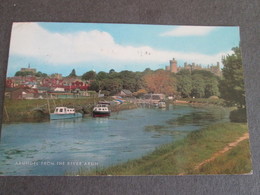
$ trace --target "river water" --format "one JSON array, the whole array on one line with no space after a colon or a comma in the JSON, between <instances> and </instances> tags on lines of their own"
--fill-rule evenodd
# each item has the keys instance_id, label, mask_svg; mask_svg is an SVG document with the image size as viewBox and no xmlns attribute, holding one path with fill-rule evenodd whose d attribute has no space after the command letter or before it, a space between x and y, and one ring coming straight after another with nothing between
<instances>
[{"instance_id":1,"label":"river water","mask_svg":"<svg viewBox=\"0 0 260 195\"><path fill-rule=\"evenodd\" d=\"M29 123L7 124L2 125L2 136L0 144L0 175L39 175L43 176L47 175L52 176L63 175L76 172L81 169L88 170L105 167L141 157L151 152L157 147L164 144L184 138L190 132L196 130L213 123L228 121L228 111L222 108L214 107L196 107L177 105L170 105L168 109L150 108L140 108L132 110L121 111L118 113L112 113L110 117L106 118L94 118L88 117L80 119L72 119L60 120L38 123Z\"/></svg>"}]
</instances>

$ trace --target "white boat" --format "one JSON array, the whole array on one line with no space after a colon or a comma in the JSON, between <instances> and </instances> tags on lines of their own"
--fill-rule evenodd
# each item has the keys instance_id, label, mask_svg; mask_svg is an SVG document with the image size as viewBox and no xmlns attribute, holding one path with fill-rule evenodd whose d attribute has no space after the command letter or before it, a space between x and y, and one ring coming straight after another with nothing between
<instances>
[{"instance_id":1,"label":"white boat","mask_svg":"<svg viewBox=\"0 0 260 195\"><path fill-rule=\"evenodd\" d=\"M166 108L166 103L164 101L160 101L158 104L158 107L161 108Z\"/></svg>"},{"instance_id":2,"label":"white boat","mask_svg":"<svg viewBox=\"0 0 260 195\"><path fill-rule=\"evenodd\" d=\"M111 111L109 110L108 105L109 104L98 104L94 107L93 112L93 117L97 117L110 116Z\"/></svg>"},{"instance_id":3,"label":"white boat","mask_svg":"<svg viewBox=\"0 0 260 195\"><path fill-rule=\"evenodd\" d=\"M54 113L51 113L50 115L50 119L53 120L62 119L79 118L83 116L82 113L75 112L75 109L74 108L60 107L56 107Z\"/></svg>"}]
</instances>

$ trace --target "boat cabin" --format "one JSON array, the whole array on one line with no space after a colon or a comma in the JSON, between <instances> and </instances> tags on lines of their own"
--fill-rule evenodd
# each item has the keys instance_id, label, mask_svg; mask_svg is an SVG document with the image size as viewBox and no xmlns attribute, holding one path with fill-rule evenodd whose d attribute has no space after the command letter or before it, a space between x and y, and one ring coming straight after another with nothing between
<instances>
[{"instance_id":1,"label":"boat cabin","mask_svg":"<svg viewBox=\"0 0 260 195\"><path fill-rule=\"evenodd\" d=\"M54 114L74 114L75 113L75 109L74 108L60 107L56 107L55 112L54 110Z\"/></svg>"},{"instance_id":2,"label":"boat cabin","mask_svg":"<svg viewBox=\"0 0 260 195\"><path fill-rule=\"evenodd\" d=\"M109 105L103 104L99 104L95 106L93 110L96 111L109 111L108 106Z\"/></svg>"}]
</instances>

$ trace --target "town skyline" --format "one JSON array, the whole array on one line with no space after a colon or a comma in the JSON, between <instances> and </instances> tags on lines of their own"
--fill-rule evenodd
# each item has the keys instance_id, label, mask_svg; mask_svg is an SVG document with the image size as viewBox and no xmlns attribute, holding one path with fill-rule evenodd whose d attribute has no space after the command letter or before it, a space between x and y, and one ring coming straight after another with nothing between
<instances>
[{"instance_id":1,"label":"town skyline","mask_svg":"<svg viewBox=\"0 0 260 195\"><path fill-rule=\"evenodd\" d=\"M153 71L160 70L164 70L176 73L183 69L190 70L190 71L195 70L206 70L211 72L217 75L218 76L220 76L221 69L220 67L220 63L218 62L215 64L213 64L205 66L201 66L201 64L198 64L194 62L190 63L184 62L184 64L183 65L179 65L175 58L169 60L169 64L165 65L166 66L158 69L151 69ZM28 64L28 67L23 67L18 70L12 75L8 76L7 78L15 77L15 74L19 72L30 72L34 75L38 72L45 74L47 74L47 76L56 75L60 75L60 77L68 77L71 72L67 75L63 75L62 73L56 72L52 72L48 74L43 71L44 70L39 70ZM111 69L107 71L103 71L101 70L97 72L98 71L92 70L85 70L85 72L77 73L77 72L74 68L70 71L75 70L77 77L81 77L84 73L91 71L93 71L97 73L101 72L105 72L108 73L112 70L116 72L128 71L137 72L143 72L147 69L149 69L151 68L147 67L142 71L136 71L124 69L120 71L117 71L112 68ZM172 64L173 60L175 62L174 64L175 68L172 67L173 63ZM212 68L217 69L216 71L211 71ZM177 70L172 70L175 69ZM217 74L216 72L217 70Z\"/></svg>"},{"instance_id":2,"label":"town skyline","mask_svg":"<svg viewBox=\"0 0 260 195\"><path fill-rule=\"evenodd\" d=\"M168 64L170 59L174 58L178 60L179 64L190 63L195 63L200 64L204 67L220 62L220 67L222 57L231 53L231 48L239 45L239 27L190 26L154 25L120 24L70 23L32 23L14 23L11 36L7 76L9 77L15 74L18 69L30 65L48 74L60 72L63 75L68 75L72 69L83 73L87 71L93 70L97 72L103 71L108 72L111 68L118 72L123 70L138 71L142 71L147 68L156 69L164 69Z\"/></svg>"}]
</instances>

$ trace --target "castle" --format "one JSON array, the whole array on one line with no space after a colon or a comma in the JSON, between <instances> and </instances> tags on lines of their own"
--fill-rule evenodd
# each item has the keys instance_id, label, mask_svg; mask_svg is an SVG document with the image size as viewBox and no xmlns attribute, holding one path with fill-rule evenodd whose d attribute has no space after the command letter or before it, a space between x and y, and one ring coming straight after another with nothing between
<instances>
[{"instance_id":1,"label":"castle","mask_svg":"<svg viewBox=\"0 0 260 195\"><path fill-rule=\"evenodd\" d=\"M20 71L23 72L31 72L35 74L37 71L36 69L32 68L30 68L30 64L29 63L28 68L21 68Z\"/></svg>"},{"instance_id":2,"label":"castle","mask_svg":"<svg viewBox=\"0 0 260 195\"><path fill-rule=\"evenodd\" d=\"M221 76L222 74L220 67L219 62L217 62L217 65L213 65L209 66L209 64L207 67L203 67L200 65L194 63L190 64L189 64L186 62L185 62L183 67L181 67L177 65L177 61L173 58L174 59L170 60L170 65L165 68L168 71L175 73L179 72L181 70L185 69L190 71L190 72L194 70L204 70L209 71L218 76Z\"/></svg>"}]
</instances>

